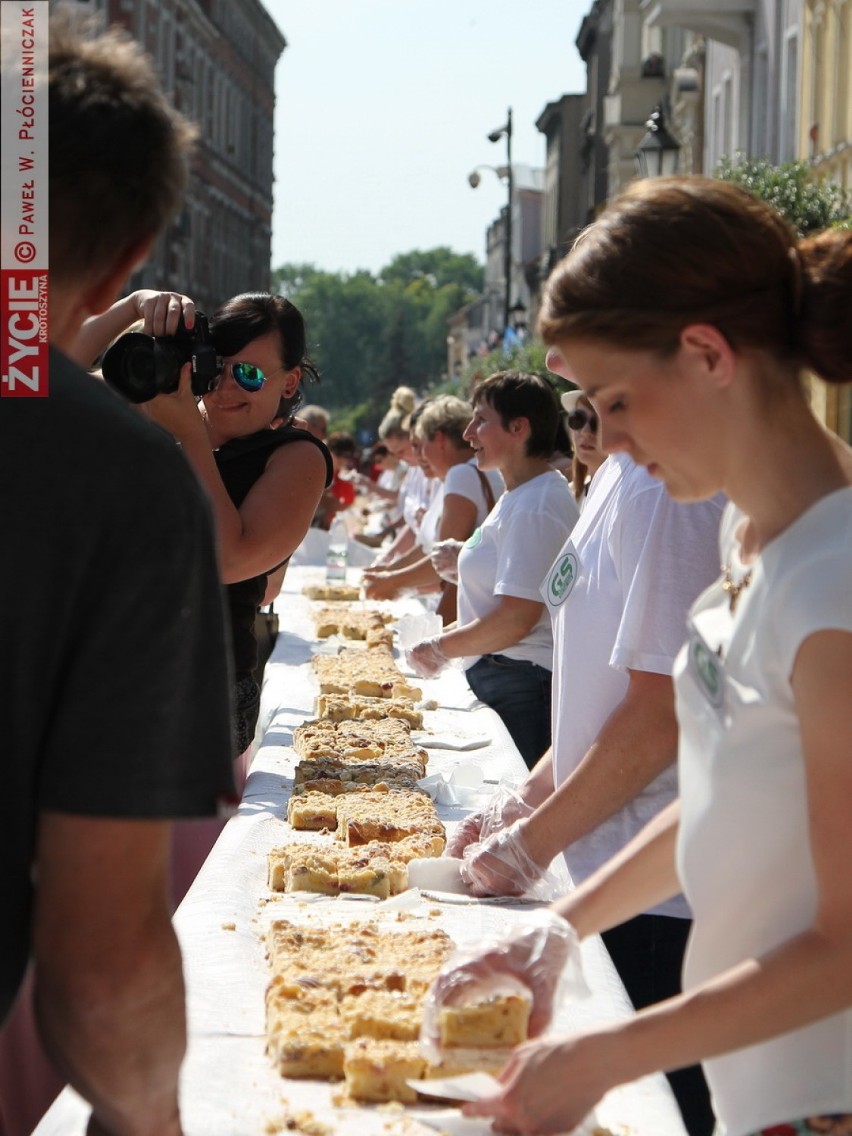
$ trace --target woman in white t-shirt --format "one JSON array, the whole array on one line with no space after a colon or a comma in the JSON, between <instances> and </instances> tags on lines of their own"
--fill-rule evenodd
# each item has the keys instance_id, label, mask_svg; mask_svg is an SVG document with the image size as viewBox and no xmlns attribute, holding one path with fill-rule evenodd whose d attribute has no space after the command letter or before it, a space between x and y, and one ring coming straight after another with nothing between
<instances>
[{"instance_id":1,"label":"woman in white t-shirt","mask_svg":"<svg viewBox=\"0 0 852 1136\"><path fill-rule=\"evenodd\" d=\"M581 390L573 390L562 393L560 401L564 412L563 419L568 430L573 452L569 477L574 496L581 512L585 503L593 478L607 457L601 446L598 431L598 417L591 403Z\"/></svg>"},{"instance_id":2,"label":"woman in white t-shirt","mask_svg":"<svg viewBox=\"0 0 852 1136\"><path fill-rule=\"evenodd\" d=\"M416 672L426 678L438 673L451 658L464 657L465 672L474 694L499 714L529 769L533 767L551 743L551 696L553 641L549 617L539 593L540 583L579 515L568 481L549 465L560 411L552 385L538 375L499 371L477 386L473 401L473 417L464 434L474 449L479 470L498 470L507 487L497 504L462 547L458 557L458 624L412 650L407 658Z\"/></svg>"},{"instance_id":3,"label":"woman in white t-shirt","mask_svg":"<svg viewBox=\"0 0 852 1136\"><path fill-rule=\"evenodd\" d=\"M379 437L393 456L406 466L405 473L400 485L398 502L402 518L402 524L390 544L379 553L373 563L374 568L396 568L411 563L422 555L418 550L417 537L421 521L433 493L438 484L436 479L427 475L421 467L418 447L413 434L413 423L424 405L417 406L415 392L408 387L398 387L392 397L390 407L379 427Z\"/></svg>"},{"instance_id":4,"label":"woman in white t-shirt","mask_svg":"<svg viewBox=\"0 0 852 1136\"><path fill-rule=\"evenodd\" d=\"M415 421L414 430L421 461L426 471L440 481L440 488L432 497L421 522L417 537L420 556L407 566L388 570L369 570L364 573L364 595L370 599L392 599L409 590L425 593L442 593L437 610L446 623L453 620L456 613L455 586L443 585L428 556L436 540L466 540L490 511L503 489L499 473L484 474L477 471L471 446L463 435L472 415L471 404L452 395L442 395L424 404Z\"/></svg>"},{"instance_id":5,"label":"woman in white t-shirt","mask_svg":"<svg viewBox=\"0 0 852 1136\"><path fill-rule=\"evenodd\" d=\"M852 876L848 864L852 780L852 452L813 415L802 383L805 371L837 384L852 382L852 232L833 231L801 241L774 209L729 183L694 177L635 182L588 228L548 281L539 324L544 340L554 345L598 410L604 448L627 453L682 502L704 500L722 488L731 500L721 531L722 576L693 605L686 643L675 666L681 795L621 852L553 908L534 930L518 932L465 967L469 977L496 969L517 973L533 987L536 1024L547 1021L554 981L576 937L598 932L683 890L695 914L680 994L607 1028L529 1043L518 1050L501 1074L501 1091L464 1111L494 1118L501 1132L553 1132L574 1128L609 1088L655 1071L703 1061L722 1135L852 1132ZM456 966L433 991L436 1006L465 978ZM798 476L789 478L789 454L797 453Z\"/></svg>"}]
</instances>

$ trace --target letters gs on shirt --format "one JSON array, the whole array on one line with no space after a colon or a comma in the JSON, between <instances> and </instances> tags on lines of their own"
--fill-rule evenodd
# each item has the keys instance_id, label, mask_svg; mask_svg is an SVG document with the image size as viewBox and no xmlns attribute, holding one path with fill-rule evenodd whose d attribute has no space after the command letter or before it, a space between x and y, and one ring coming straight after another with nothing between
<instances>
[{"instance_id":1,"label":"letters gs on shirt","mask_svg":"<svg viewBox=\"0 0 852 1136\"><path fill-rule=\"evenodd\" d=\"M548 575L545 586L546 600L551 606L559 606L567 599L573 588L579 575L579 562L575 551L569 550L559 556Z\"/></svg>"}]
</instances>

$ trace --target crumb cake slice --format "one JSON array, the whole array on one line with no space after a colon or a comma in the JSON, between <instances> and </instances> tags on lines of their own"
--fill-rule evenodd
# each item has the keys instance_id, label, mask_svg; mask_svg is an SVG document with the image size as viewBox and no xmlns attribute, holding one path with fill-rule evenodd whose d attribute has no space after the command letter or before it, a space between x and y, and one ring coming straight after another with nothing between
<instances>
[{"instance_id":1,"label":"crumb cake slice","mask_svg":"<svg viewBox=\"0 0 852 1136\"><path fill-rule=\"evenodd\" d=\"M418 1041L408 1042L360 1038L346 1045L343 1063L343 1069L348 1095L356 1100L374 1103L396 1101L404 1103L416 1103L417 1091L408 1085L408 1079L422 1079L427 1064L419 1051Z\"/></svg>"},{"instance_id":2,"label":"crumb cake slice","mask_svg":"<svg viewBox=\"0 0 852 1136\"><path fill-rule=\"evenodd\" d=\"M441 852L445 844L445 830L437 815L434 803L428 795L419 791L388 788L382 793L382 785L376 785L369 792L345 794L337 798L337 836L351 846L362 845L372 841L398 841L408 836L419 835L429 837Z\"/></svg>"},{"instance_id":3,"label":"crumb cake slice","mask_svg":"<svg viewBox=\"0 0 852 1136\"><path fill-rule=\"evenodd\" d=\"M481 1014L454 1019L450 1039L468 1043L445 1048L438 1063L429 1063L420 1055L418 1039L426 991L454 947L448 936L437 928L394 930L370 922L304 927L279 919L269 930L267 942L273 974L267 993L267 1036L269 1056L285 1077L344 1078L349 1097L358 1101L411 1103L417 1098L407 1081L476 1071L499 1072L512 1052L505 1039L513 1033L507 1022L525 1036L514 995L484 1003ZM494 1015L502 1007L507 1013Z\"/></svg>"},{"instance_id":4,"label":"crumb cake slice","mask_svg":"<svg viewBox=\"0 0 852 1136\"><path fill-rule=\"evenodd\" d=\"M341 583L307 584L302 590L304 595L311 600L336 601L353 601L359 598L360 593L357 587Z\"/></svg>"},{"instance_id":5,"label":"crumb cake slice","mask_svg":"<svg viewBox=\"0 0 852 1136\"><path fill-rule=\"evenodd\" d=\"M312 662L321 694L353 694L357 697L390 698L405 698L417 702L422 696L422 690L406 683L394 660L390 646L380 645L364 649L342 648L336 656L314 655Z\"/></svg>"},{"instance_id":6,"label":"crumb cake slice","mask_svg":"<svg viewBox=\"0 0 852 1136\"><path fill-rule=\"evenodd\" d=\"M423 729L423 715L410 700L399 698L387 698L371 699L357 698L346 695L332 695L320 694L316 700L315 710L318 718L334 722L353 720L366 721L388 719L398 719L408 722L412 728Z\"/></svg>"},{"instance_id":7,"label":"crumb cake slice","mask_svg":"<svg viewBox=\"0 0 852 1136\"><path fill-rule=\"evenodd\" d=\"M376 1039L417 1040L423 1018L423 999L403 991L369 990L356 995L345 995L339 1003L339 1012L345 1037L349 1039L368 1037Z\"/></svg>"},{"instance_id":8,"label":"crumb cake slice","mask_svg":"<svg viewBox=\"0 0 852 1136\"><path fill-rule=\"evenodd\" d=\"M442 1047L478 1047L501 1048L512 1047L526 1040L531 1003L530 999L517 995L498 995L483 1002L459 1006L443 1006L437 1018Z\"/></svg>"},{"instance_id":9,"label":"crumb cake slice","mask_svg":"<svg viewBox=\"0 0 852 1136\"><path fill-rule=\"evenodd\" d=\"M354 855L342 856L330 850L317 850L307 845L303 852L295 854L285 849L275 850L268 856L268 882L271 890L291 893L302 891L330 895L351 893L373 895L382 900L407 889L407 870L403 862L391 859L387 854Z\"/></svg>"},{"instance_id":10,"label":"crumb cake slice","mask_svg":"<svg viewBox=\"0 0 852 1136\"><path fill-rule=\"evenodd\" d=\"M391 614L374 609L354 610L342 607L324 607L314 614L317 638L326 638L336 633L351 640L366 640L370 632L378 633L384 631L386 625L392 618ZM392 634L389 642L392 644Z\"/></svg>"},{"instance_id":11,"label":"crumb cake slice","mask_svg":"<svg viewBox=\"0 0 852 1136\"><path fill-rule=\"evenodd\" d=\"M320 792L331 794L341 791L339 787L351 784L372 787L382 783L394 788L414 790L422 776L417 767L405 763L395 766L386 762L376 763L360 763L356 765L337 764L329 767L321 762L308 762L306 768L297 765L294 792Z\"/></svg>"},{"instance_id":12,"label":"crumb cake slice","mask_svg":"<svg viewBox=\"0 0 852 1136\"><path fill-rule=\"evenodd\" d=\"M440 1061L434 1063L428 1062L424 1074L424 1079L431 1079L456 1076L474 1072L484 1072L496 1075L505 1065L512 1053L512 1047L470 1047L443 1050Z\"/></svg>"},{"instance_id":13,"label":"crumb cake slice","mask_svg":"<svg viewBox=\"0 0 852 1136\"><path fill-rule=\"evenodd\" d=\"M470 1048L447 1052L438 1063L430 1063L421 1055L418 1042L363 1037L345 1044L343 1066L347 1094L353 1099L368 1102L389 1102L414 1103L417 1099L417 1091L408 1084L409 1080L433 1079L480 1071L495 1074L502 1069L511 1053L510 1049L482 1049Z\"/></svg>"},{"instance_id":14,"label":"crumb cake slice","mask_svg":"<svg viewBox=\"0 0 852 1136\"><path fill-rule=\"evenodd\" d=\"M271 850L268 856L268 885L272 891L283 892L306 891L329 895L348 894L368 894L383 898L403 892L408 888L407 864L412 859L430 855L433 846L429 839L413 836L393 844L374 843L350 849L337 843L320 847L313 845L289 845Z\"/></svg>"}]
</instances>

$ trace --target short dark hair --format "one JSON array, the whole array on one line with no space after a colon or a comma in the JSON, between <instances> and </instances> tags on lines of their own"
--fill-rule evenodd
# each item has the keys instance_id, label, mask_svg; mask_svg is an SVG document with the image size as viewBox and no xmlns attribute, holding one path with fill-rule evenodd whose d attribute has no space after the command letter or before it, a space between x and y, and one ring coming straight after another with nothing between
<instances>
[{"instance_id":1,"label":"short dark hair","mask_svg":"<svg viewBox=\"0 0 852 1136\"><path fill-rule=\"evenodd\" d=\"M478 384L472 396L474 407L483 400L499 414L503 427L507 430L511 421L523 417L529 422L530 432L526 448L527 456L548 458L553 454L560 414L560 408L554 388L548 380L537 374L514 371L501 371L491 375Z\"/></svg>"},{"instance_id":2,"label":"short dark hair","mask_svg":"<svg viewBox=\"0 0 852 1136\"><path fill-rule=\"evenodd\" d=\"M358 448L354 438L349 433L341 431L331 433L326 440L326 445L330 452L340 457L351 457L357 454Z\"/></svg>"},{"instance_id":3,"label":"short dark hair","mask_svg":"<svg viewBox=\"0 0 852 1136\"><path fill-rule=\"evenodd\" d=\"M292 302L280 295L263 292L247 292L238 295L225 302L214 314L210 322L211 336L218 352L225 357L233 356L255 339L274 331L278 336L282 361L288 371L299 365L309 378L319 381L319 372L306 354L306 328L302 314Z\"/></svg>"},{"instance_id":4,"label":"short dark hair","mask_svg":"<svg viewBox=\"0 0 852 1136\"><path fill-rule=\"evenodd\" d=\"M63 9L50 19L48 58L49 161L49 231L51 275L61 282L84 278L89 271L108 270L124 252L157 236L181 205L188 177L188 161L197 130L169 105L157 79L151 60L127 34L114 28L91 39L86 36L87 25Z\"/></svg>"}]
</instances>

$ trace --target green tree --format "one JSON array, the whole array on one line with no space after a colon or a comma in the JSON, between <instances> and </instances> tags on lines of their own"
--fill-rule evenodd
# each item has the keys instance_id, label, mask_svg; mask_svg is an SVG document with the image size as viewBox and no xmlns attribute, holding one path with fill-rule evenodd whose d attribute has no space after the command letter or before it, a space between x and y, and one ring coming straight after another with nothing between
<instances>
[{"instance_id":1,"label":"green tree","mask_svg":"<svg viewBox=\"0 0 852 1136\"><path fill-rule=\"evenodd\" d=\"M307 325L309 353L321 372L322 386L307 395L332 409L335 426L345 421L349 429L363 426L373 430L386 409L392 389L403 384L422 391L441 381L446 369L447 317L472 298L482 286L483 270L470 254L457 254L446 248L400 254L376 276L364 271L350 275L329 273L307 264L285 264L273 271L273 287L290 298L303 312Z\"/></svg>"},{"instance_id":2,"label":"green tree","mask_svg":"<svg viewBox=\"0 0 852 1136\"><path fill-rule=\"evenodd\" d=\"M434 387L429 393L456 393L467 398L480 380L500 370L514 370L539 374L550 381L558 393L572 388L572 385L550 372L545 365L547 348L537 340L530 339L523 344L515 347L506 352L500 347L483 356L476 356L463 369L459 376L442 382Z\"/></svg>"},{"instance_id":3,"label":"green tree","mask_svg":"<svg viewBox=\"0 0 852 1136\"><path fill-rule=\"evenodd\" d=\"M738 185L771 204L792 224L802 237L836 225L849 226L852 212L852 195L834 182L815 179L808 164L802 160L774 165L765 158L748 158L739 153L734 159L724 157L715 171L715 176Z\"/></svg>"},{"instance_id":4,"label":"green tree","mask_svg":"<svg viewBox=\"0 0 852 1136\"><path fill-rule=\"evenodd\" d=\"M405 285L421 277L429 278L437 290L448 284L457 285L475 294L481 291L484 283L484 270L471 254L457 254L446 246L426 251L415 251L397 255L381 273L381 278L386 281L394 280Z\"/></svg>"}]
</instances>

